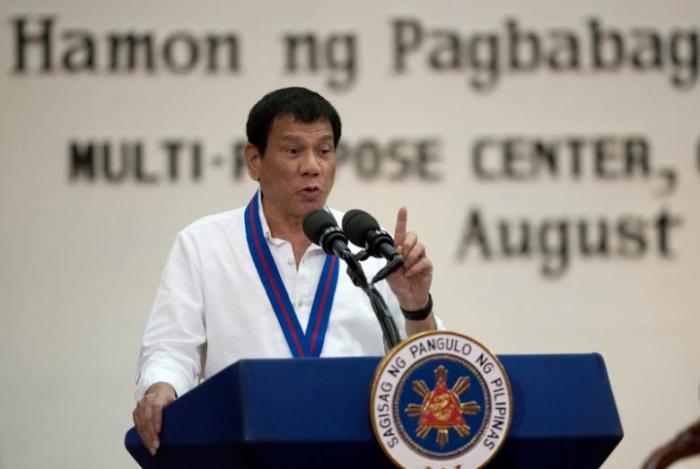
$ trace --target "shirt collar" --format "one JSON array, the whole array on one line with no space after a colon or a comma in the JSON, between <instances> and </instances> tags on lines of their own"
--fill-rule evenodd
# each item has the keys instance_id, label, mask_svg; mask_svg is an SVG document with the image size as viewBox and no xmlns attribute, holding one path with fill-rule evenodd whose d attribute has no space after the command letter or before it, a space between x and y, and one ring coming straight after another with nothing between
<instances>
[{"instance_id":1,"label":"shirt collar","mask_svg":"<svg viewBox=\"0 0 700 469\"><path fill-rule=\"evenodd\" d=\"M264 236L268 243L274 246L279 246L289 242L279 238L275 238L272 236L270 228L265 216L262 203L262 193L259 189L257 194L258 200L258 206L259 216L261 221L262 229ZM312 243L307 250L307 252L317 250L322 251L322 248ZM326 205L324 205L324 210L331 213L329 207Z\"/></svg>"}]
</instances>

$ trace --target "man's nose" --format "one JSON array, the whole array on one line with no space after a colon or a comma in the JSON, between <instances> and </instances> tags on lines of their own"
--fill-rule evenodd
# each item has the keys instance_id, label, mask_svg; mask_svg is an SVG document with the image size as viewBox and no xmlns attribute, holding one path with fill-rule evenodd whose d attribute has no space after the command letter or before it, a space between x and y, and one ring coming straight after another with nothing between
<instances>
[{"instance_id":1,"label":"man's nose","mask_svg":"<svg viewBox=\"0 0 700 469\"><path fill-rule=\"evenodd\" d=\"M302 157L300 170L303 175L315 175L320 173L321 169L320 160L318 155L312 150L307 150Z\"/></svg>"}]
</instances>

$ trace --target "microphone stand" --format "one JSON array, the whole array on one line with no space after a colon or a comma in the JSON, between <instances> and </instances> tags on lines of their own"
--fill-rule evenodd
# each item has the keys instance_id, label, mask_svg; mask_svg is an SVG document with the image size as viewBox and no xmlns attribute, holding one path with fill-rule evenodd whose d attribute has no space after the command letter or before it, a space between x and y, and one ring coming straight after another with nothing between
<instances>
[{"instance_id":1,"label":"microphone stand","mask_svg":"<svg viewBox=\"0 0 700 469\"><path fill-rule=\"evenodd\" d=\"M359 252L356 257L348 250L342 253L341 258L346 261L347 267L346 271L354 285L362 289L368 297L375 314L382 330L386 350L389 350L400 343L401 339L396 325L392 317L389 312L387 304L373 283L377 281L376 277L372 282L368 282L362 267L359 261L367 259L370 256L364 251Z\"/></svg>"}]
</instances>

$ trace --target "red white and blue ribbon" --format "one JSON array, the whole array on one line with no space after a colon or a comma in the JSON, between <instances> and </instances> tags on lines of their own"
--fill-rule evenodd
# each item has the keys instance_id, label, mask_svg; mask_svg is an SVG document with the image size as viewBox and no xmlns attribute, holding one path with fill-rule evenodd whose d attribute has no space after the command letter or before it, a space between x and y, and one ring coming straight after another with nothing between
<instances>
[{"instance_id":1,"label":"red white and blue ribbon","mask_svg":"<svg viewBox=\"0 0 700 469\"><path fill-rule=\"evenodd\" d=\"M306 332L301 327L285 286L282 280L264 235L259 213L259 198L257 192L245 209L245 224L248 247L260 279L283 332L293 357L319 357L323 347L338 280L339 258L327 254L317 288Z\"/></svg>"}]
</instances>

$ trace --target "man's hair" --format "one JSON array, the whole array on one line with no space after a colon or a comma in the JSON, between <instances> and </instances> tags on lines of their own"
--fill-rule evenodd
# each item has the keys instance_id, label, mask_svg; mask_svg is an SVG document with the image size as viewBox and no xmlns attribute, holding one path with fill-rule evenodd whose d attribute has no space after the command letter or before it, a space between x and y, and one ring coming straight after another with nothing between
<instances>
[{"instance_id":1,"label":"man's hair","mask_svg":"<svg viewBox=\"0 0 700 469\"><path fill-rule=\"evenodd\" d=\"M276 90L267 94L254 105L249 113L246 128L248 141L258 149L261 154L265 152L270 129L275 118L286 116L292 116L295 120L305 123L311 123L325 120L329 122L333 131L334 147L337 147L341 134L341 121L336 109L324 98L320 94L302 87L290 87Z\"/></svg>"}]
</instances>

